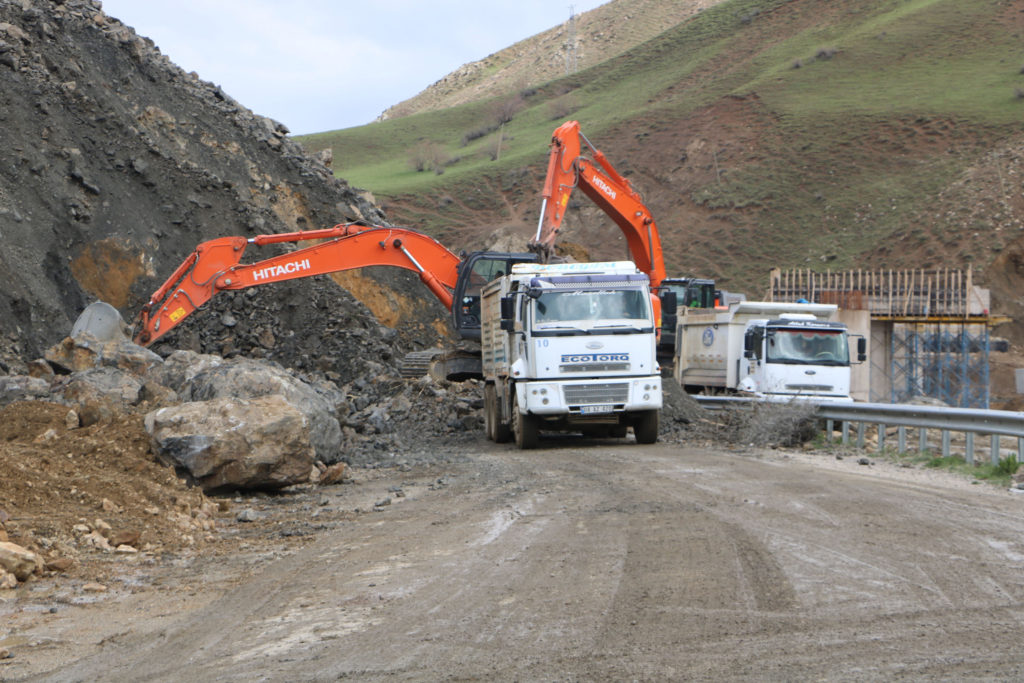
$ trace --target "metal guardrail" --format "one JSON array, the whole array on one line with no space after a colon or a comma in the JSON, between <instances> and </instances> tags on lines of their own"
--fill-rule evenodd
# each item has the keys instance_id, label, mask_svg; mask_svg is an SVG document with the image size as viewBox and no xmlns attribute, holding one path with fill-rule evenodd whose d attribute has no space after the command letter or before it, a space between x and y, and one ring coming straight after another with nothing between
<instances>
[{"instance_id":1,"label":"metal guardrail","mask_svg":"<svg viewBox=\"0 0 1024 683\"><path fill-rule=\"evenodd\" d=\"M1024 461L1024 412L899 404L843 402L825 402L816 404L817 415L826 421L826 435L831 442L836 423L841 423L841 442L845 445L850 443L850 427L856 425L856 446L863 448L865 441L865 427L869 424L878 424L878 451L886 448L886 427L897 426L897 449L901 454L907 451L907 429L918 429L918 451L927 451L927 430L937 430L941 432L942 457L950 456L952 433L965 433L965 460L973 465L975 435L988 435L991 439L989 448L991 463L999 463L1001 437L1017 438L1017 459ZM757 399L729 396L696 396L697 401L707 409L739 408L751 408Z\"/></svg>"},{"instance_id":2,"label":"metal guardrail","mask_svg":"<svg viewBox=\"0 0 1024 683\"><path fill-rule=\"evenodd\" d=\"M942 457L950 456L951 433L959 432L965 433L965 460L972 465L974 461L974 442L976 434L990 435L990 460L994 465L1000 461L1000 439L1004 436L1016 438L1018 461L1024 454L1024 413L1019 412L951 407L898 404L851 403L822 403L817 406L817 414L826 420L826 435L831 436L837 421L842 423L842 444L849 444L849 428L851 423L857 424L857 446L864 447L864 425L878 424L878 451L885 449L886 427L897 426L897 451L902 454L907 450L907 428L918 428L918 451L927 451L927 429L941 430Z\"/></svg>"}]
</instances>

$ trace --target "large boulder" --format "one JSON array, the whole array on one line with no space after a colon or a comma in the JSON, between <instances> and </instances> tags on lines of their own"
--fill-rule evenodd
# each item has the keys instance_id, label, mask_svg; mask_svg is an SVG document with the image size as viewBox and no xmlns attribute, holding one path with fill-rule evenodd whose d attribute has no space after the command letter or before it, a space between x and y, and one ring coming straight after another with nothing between
<instances>
[{"instance_id":1,"label":"large boulder","mask_svg":"<svg viewBox=\"0 0 1024 683\"><path fill-rule=\"evenodd\" d=\"M127 412L134 406L138 405L143 397L143 380L131 372L113 367L96 367L73 374L61 381L54 393L60 396L67 403L76 406L84 426L107 420L120 413Z\"/></svg>"},{"instance_id":2,"label":"large boulder","mask_svg":"<svg viewBox=\"0 0 1024 683\"><path fill-rule=\"evenodd\" d=\"M152 367L161 365L163 361L159 355L122 337L104 341L84 332L66 338L46 351L44 355L47 361L64 372L77 372L99 367L108 367L120 369L139 376L145 375Z\"/></svg>"},{"instance_id":3,"label":"large boulder","mask_svg":"<svg viewBox=\"0 0 1024 683\"><path fill-rule=\"evenodd\" d=\"M145 415L145 426L153 441L158 457L186 473L207 492L248 489L276 489L308 481L314 461L314 450L310 443L308 422L303 414L278 394L248 400L221 398L159 409Z\"/></svg>"},{"instance_id":4,"label":"large boulder","mask_svg":"<svg viewBox=\"0 0 1024 683\"><path fill-rule=\"evenodd\" d=\"M184 400L205 401L222 398L248 399L271 395L279 395L305 415L308 421L311 441L318 459L326 463L334 463L340 459L341 431L336 414L339 400L344 400L339 391L319 390L297 378L276 364L241 358L225 360L219 365L210 365L195 375L187 387L177 390Z\"/></svg>"},{"instance_id":5,"label":"large boulder","mask_svg":"<svg viewBox=\"0 0 1024 683\"><path fill-rule=\"evenodd\" d=\"M161 365L153 367L147 376L154 381L173 390L180 396L190 396L190 384L196 376L225 362L221 356L210 354L202 354L188 350L176 350L167 357Z\"/></svg>"},{"instance_id":6,"label":"large boulder","mask_svg":"<svg viewBox=\"0 0 1024 683\"><path fill-rule=\"evenodd\" d=\"M21 546L10 542L0 542L0 569L12 574L20 581L26 580L30 575L43 568L44 562L39 555Z\"/></svg>"}]
</instances>

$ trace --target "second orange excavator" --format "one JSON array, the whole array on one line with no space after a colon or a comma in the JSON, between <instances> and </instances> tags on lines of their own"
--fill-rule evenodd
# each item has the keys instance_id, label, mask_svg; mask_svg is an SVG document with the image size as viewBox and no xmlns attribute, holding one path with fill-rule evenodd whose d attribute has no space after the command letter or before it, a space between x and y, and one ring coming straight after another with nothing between
<instances>
[{"instance_id":1,"label":"second orange excavator","mask_svg":"<svg viewBox=\"0 0 1024 683\"><path fill-rule=\"evenodd\" d=\"M572 193L577 187L617 224L625 236L631 257L639 269L648 275L652 289L661 301L662 318L658 358L669 364L673 354L676 318L674 303L684 307L711 308L716 306L720 297L713 280L692 278L667 278L659 232L653 215L633 186L583 134L578 121L568 121L556 129L552 136L547 173L542 192L542 207L536 233L528 247L545 261L553 255L554 247ZM584 155L583 144L589 148L592 158Z\"/></svg>"}]
</instances>

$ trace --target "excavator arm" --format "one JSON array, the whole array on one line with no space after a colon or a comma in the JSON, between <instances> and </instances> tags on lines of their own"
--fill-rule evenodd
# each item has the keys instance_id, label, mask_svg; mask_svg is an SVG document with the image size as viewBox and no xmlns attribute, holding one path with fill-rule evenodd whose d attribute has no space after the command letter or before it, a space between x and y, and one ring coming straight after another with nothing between
<instances>
[{"instance_id":1,"label":"excavator arm","mask_svg":"<svg viewBox=\"0 0 1024 683\"><path fill-rule=\"evenodd\" d=\"M243 289L254 286L376 265L394 266L414 271L447 309L451 310L461 259L429 236L408 229L347 224L327 229L244 237L224 237L201 243L154 294L140 312L135 342L147 346L167 333L220 291ZM239 263L247 246L302 242L311 240L325 240L310 246L250 264Z\"/></svg>"},{"instance_id":2,"label":"excavator arm","mask_svg":"<svg viewBox=\"0 0 1024 683\"><path fill-rule=\"evenodd\" d=\"M545 261L551 255L572 191L577 187L613 219L625 235L631 255L638 268L650 277L652 289L657 288L666 275L658 230L652 215L628 180L618 173L604 155L592 145L581 132L578 121L568 121L553 132L547 173L542 192L542 207L536 235L530 243L530 250L540 254ZM590 148L594 159L586 158L582 152L581 141Z\"/></svg>"}]
</instances>

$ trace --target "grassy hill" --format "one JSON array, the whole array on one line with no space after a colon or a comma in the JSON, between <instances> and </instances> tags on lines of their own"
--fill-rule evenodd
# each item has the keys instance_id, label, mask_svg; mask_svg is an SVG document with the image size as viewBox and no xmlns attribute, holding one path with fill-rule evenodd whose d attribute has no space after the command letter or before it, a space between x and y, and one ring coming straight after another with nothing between
<instances>
[{"instance_id":1,"label":"grassy hill","mask_svg":"<svg viewBox=\"0 0 1024 683\"><path fill-rule=\"evenodd\" d=\"M430 232L454 249L481 247L511 237L524 243L535 227L550 132L565 119L579 119L584 133L643 194L659 224L669 273L713 276L730 288L759 296L772 266L813 268L974 266L982 275L1000 252L1015 252L1024 223L1024 198L1021 191L1024 102L1024 3L1020 0L726 0L609 60L572 75L490 99L301 139L306 148L333 148L336 174L376 195L391 221ZM615 227L580 194L566 221L565 239L586 245L594 259L623 257L625 244ZM611 4L628 12L627 0Z\"/></svg>"}]
</instances>

